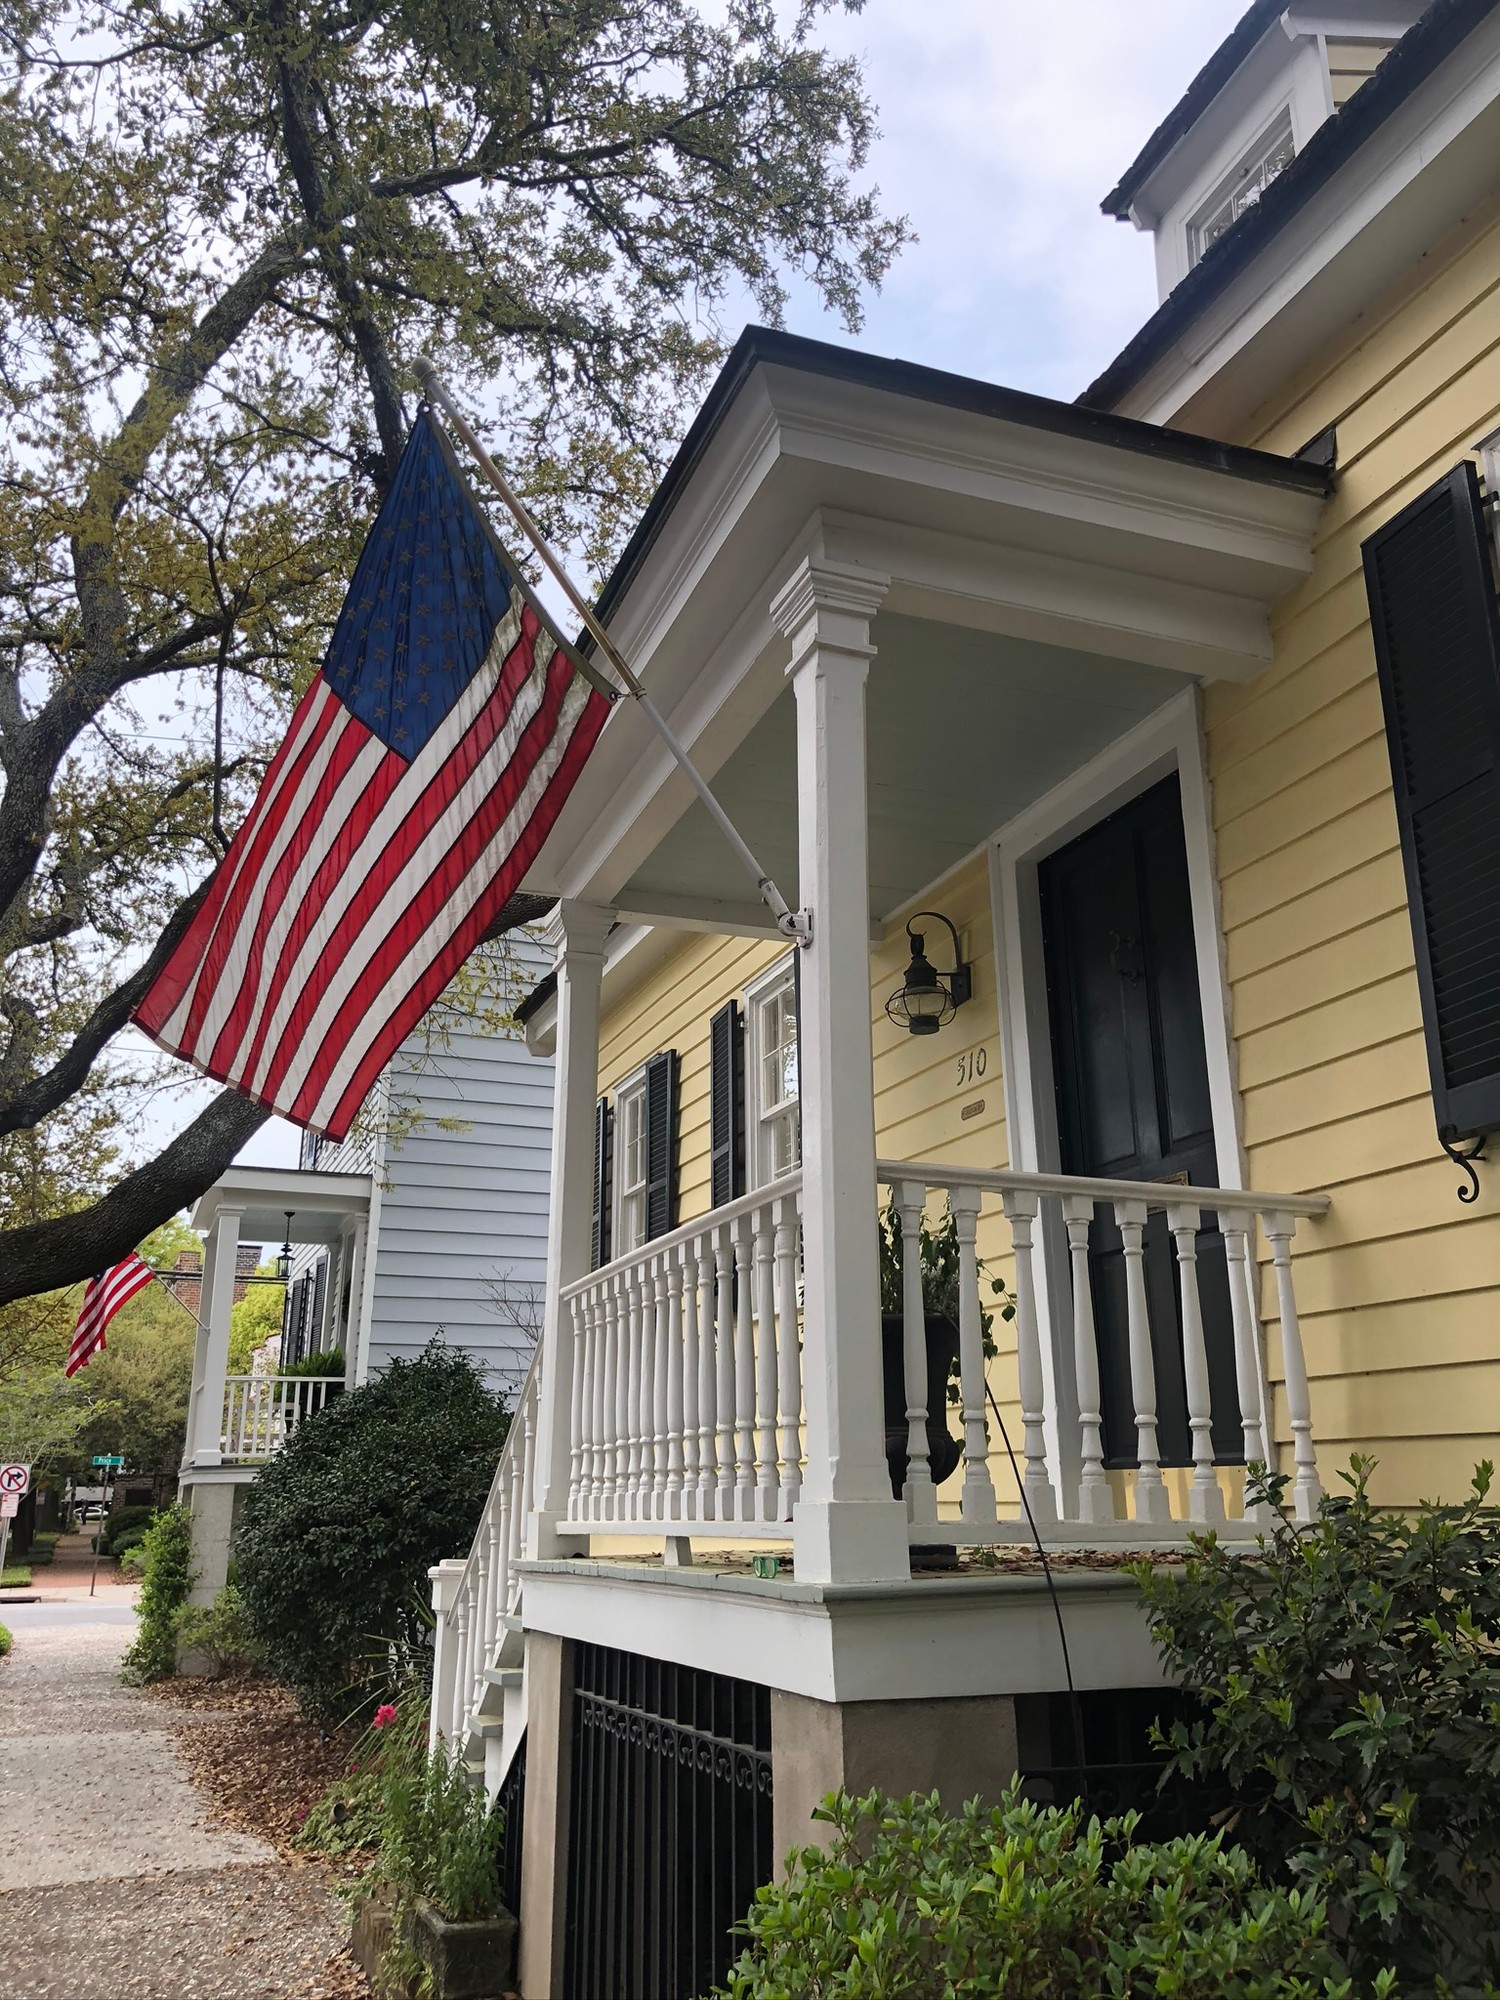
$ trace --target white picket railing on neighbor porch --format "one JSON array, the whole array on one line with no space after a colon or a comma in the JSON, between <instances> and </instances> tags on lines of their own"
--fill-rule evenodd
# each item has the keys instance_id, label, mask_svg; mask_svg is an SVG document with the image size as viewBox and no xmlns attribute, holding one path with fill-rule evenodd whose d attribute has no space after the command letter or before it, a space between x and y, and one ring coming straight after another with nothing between
<instances>
[{"instance_id":1,"label":"white picket railing on neighbor porch","mask_svg":"<svg viewBox=\"0 0 1500 2000\"><path fill-rule=\"evenodd\" d=\"M259 1463L273 1457L299 1422L323 1409L331 1394L344 1388L345 1376L278 1376L268 1375L230 1375L225 1378L221 1449L225 1461L235 1463Z\"/></svg>"},{"instance_id":2,"label":"white picket railing on neighbor porch","mask_svg":"<svg viewBox=\"0 0 1500 2000\"><path fill-rule=\"evenodd\" d=\"M461 1564L443 1564L433 1573L436 1628L430 1736L434 1749L441 1740L455 1750L462 1749L475 1719L487 1705L488 1676L496 1658L507 1618L517 1610L520 1585L519 1562L526 1519L532 1508L540 1360L539 1344L514 1408L505 1443L468 1556Z\"/></svg>"}]
</instances>

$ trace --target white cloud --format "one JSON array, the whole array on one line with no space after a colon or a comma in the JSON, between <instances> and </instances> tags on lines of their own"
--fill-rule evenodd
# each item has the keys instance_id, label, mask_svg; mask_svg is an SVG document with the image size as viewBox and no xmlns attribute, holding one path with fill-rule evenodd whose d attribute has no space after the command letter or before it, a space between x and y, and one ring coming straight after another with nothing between
<instances>
[{"instance_id":1,"label":"white cloud","mask_svg":"<svg viewBox=\"0 0 1500 2000\"><path fill-rule=\"evenodd\" d=\"M883 134L870 163L888 210L907 213L921 240L906 251L869 307L860 346L1061 397L1077 395L1156 307L1150 239L1099 214L1098 203L1242 12L1241 0L926 0L871 0L862 15L829 17L828 43L863 57ZM793 330L835 339L848 338L805 289L797 289L787 316Z\"/></svg>"}]
</instances>

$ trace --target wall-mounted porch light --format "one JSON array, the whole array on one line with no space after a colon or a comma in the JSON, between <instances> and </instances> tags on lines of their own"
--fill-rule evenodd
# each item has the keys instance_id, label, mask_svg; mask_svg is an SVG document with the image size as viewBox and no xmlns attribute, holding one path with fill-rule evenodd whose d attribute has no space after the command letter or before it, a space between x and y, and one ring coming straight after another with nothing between
<instances>
[{"instance_id":1,"label":"wall-mounted porch light","mask_svg":"<svg viewBox=\"0 0 1500 2000\"><path fill-rule=\"evenodd\" d=\"M972 998L972 969L962 961L958 934L952 922L938 912L918 912L905 926L911 945L911 956L902 985L887 999L885 1010L890 1021L916 1035L932 1035L953 1018L957 1008ZM931 918L947 927L952 941L953 969L942 973L932 966L925 954L925 934L912 928L921 918Z\"/></svg>"},{"instance_id":2,"label":"wall-mounted porch light","mask_svg":"<svg viewBox=\"0 0 1500 2000\"><path fill-rule=\"evenodd\" d=\"M286 1231L283 1245L277 1261L277 1275L283 1283L290 1280L293 1254L290 1236L290 1228L294 1215L294 1211L285 1211Z\"/></svg>"}]
</instances>

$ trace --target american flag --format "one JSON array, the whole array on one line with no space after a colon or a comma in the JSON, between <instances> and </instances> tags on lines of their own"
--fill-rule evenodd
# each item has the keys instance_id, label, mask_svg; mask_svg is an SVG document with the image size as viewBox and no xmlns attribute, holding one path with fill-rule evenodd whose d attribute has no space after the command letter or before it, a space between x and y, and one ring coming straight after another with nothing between
<instances>
[{"instance_id":1,"label":"american flag","mask_svg":"<svg viewBox=\"0 0 1500 2000\"><path fill-rule=\"evenodd\" d=\"M64 1373L70 1378L106 1346L105 1331L110 1321L122 1306L152 1281L155 1272L134 1252L118 1264L90 1279L86 1285L79 1315L73 1334Z\"/></svg>"},{"instance_id":2,"label":"american flag","mask_svg":"<svg viewBox=\"0 0 1500 2000\"><path fill-rule=\"evenodd\" d=\"M209 896L134 1015L158 1044L296 1122L340 1140L382 1069L489 930L547 837L610 711L592 671L551 629L492 537L435 418L422 410L355 572L321 671L300 703L251 809L220 864Z\"/></svg>"}]
</instances>

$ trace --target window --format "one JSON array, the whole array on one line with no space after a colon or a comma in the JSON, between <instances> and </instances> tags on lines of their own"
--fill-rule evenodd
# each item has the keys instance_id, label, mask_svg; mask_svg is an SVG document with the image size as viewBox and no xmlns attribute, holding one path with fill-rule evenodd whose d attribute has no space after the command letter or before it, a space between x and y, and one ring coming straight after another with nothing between
<instances>
[{"instance_id":1,"label":"window","mask_svg":"<svg viewBox=\"0 0 1500 2000\"><path fill-rule=\"evenodd\" d=\"M644 1069L625 1081L617 1090L614 1109L615 1208L613 1235L613 1255L622 1255L641 1246L647 1239L647 1158L646 1073Z\"/></svg>"},{"instance_id":2,"label":"window","mask_svg":"<svg viewBox=\"0 0 1500 2000\"><path fill-rule=\"evenodd\" d=\"M1193 265L1249 209L1256 205L1267 187L1296 155L1289 109L1282 114L1216 190L1188 227L1189 255Z\"/></svg>"},{"instance_id":3,"label":"window","mask_svg":"<svg viewBox=\"0 0 1500 2000\"><path fill-rule=\"evenodd\" d=\"M751 1081L751 1184L762 1186L794 1168L800 1162L800 1090L796 964L794 955L781 962L762 982L747 991L746 1010L751 1046L748 1070Z\"/></svg>"}]
</instances>

